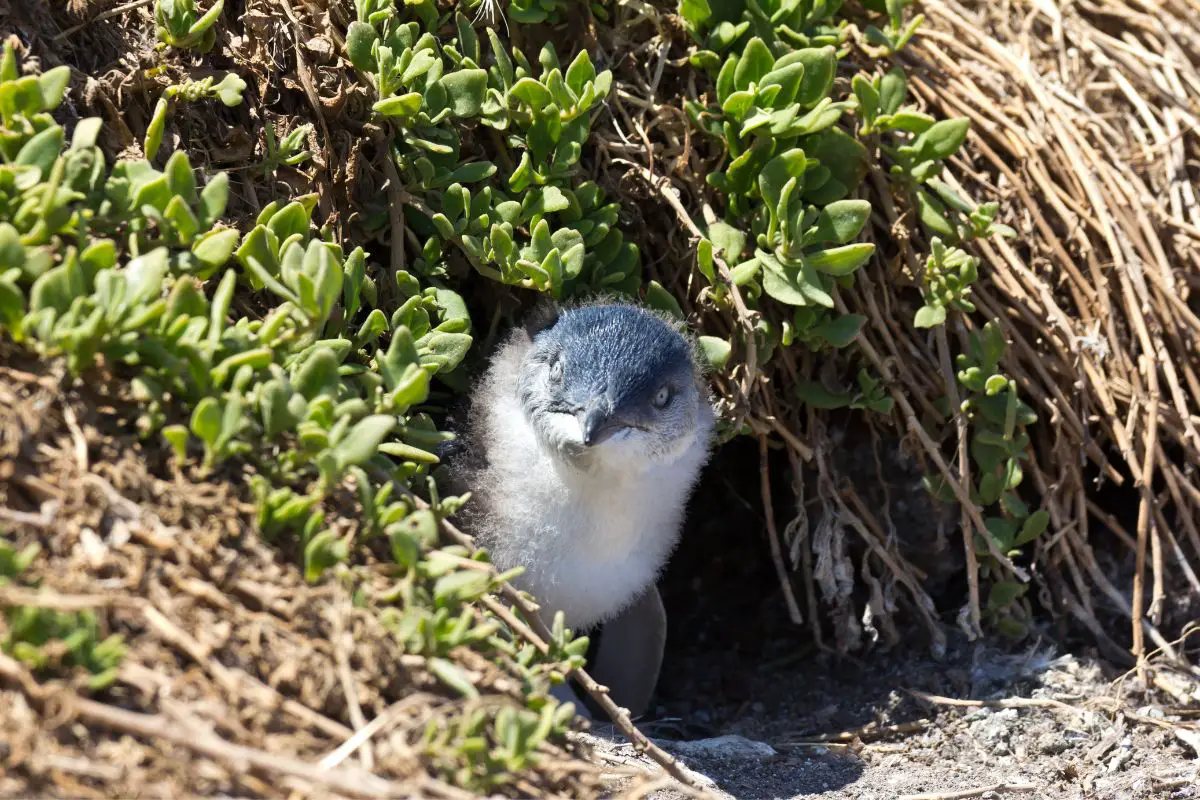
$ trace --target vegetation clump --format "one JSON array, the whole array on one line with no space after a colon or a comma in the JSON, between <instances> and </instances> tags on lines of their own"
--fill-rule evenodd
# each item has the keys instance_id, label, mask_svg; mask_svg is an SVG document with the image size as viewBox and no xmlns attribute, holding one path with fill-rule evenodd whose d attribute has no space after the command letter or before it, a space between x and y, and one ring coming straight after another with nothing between
<instances>
[{"instance_id":1,"label":"vegetation clump","mask_svg":"<svg viewBox=\"0 0 1200 800\"><path fill-rule=\"evenodd\" d=\"M561 301L604 293L638 300L694 326L713 374L725 439L758 439L768 544L792 619L843 651L860 649L905 621L922 625L936 649L946 640L942 604L970 637L996 632L1018 639L1036 629L1038 604L1068 612L1120 653L1098 618L1132 622L1132 655L1144 658L1143 630L1173 654L1163 634L1169 552L1196 591L1194 571L1152 494L1165 491L1194 549L1196 410L1195 320L1184 300L1166 296L1171 270L1119 277L1129 323L1095 313L1107 288L1085 281L1060 242L1065 207L1082 214L1078 174L1055 183L1043 215L1024 183L1005 145L1036 163L1036 150L995 133L1015 127L918 67L948 60L920 34L932 21L905 0L684 0L676 2L353 0L318 9L251 0L240 17L221 1L160 0L102 13L89 28L58 10L5 44L0 66L0 349L15 365L0 375L0 457L0 533L0 675L40 703L39 682L66 681L88 722L175 742L142 664L161 669L163 686L183 679L174 656L197 664L236 720L193 749L216 760L287 719L278 749L326 761L330 789L382 775L403 793L582 791L596 788L597 772L563 767L574 708L552 699L549 688L583 665L588 641L558 624L547 632L452 521L468 498L439 491L440 447L452 438L447 418L498 334L542 294ZM963 573L966 596L934 597L886 494L872 505L847 484L830 430L860 427L908 452L931 498L959 506L962 540L937 552ZM1086 521L1122 524L1087 493L1079 452L1104 479L1142 486L1135 531L1117 534L1134 591L1128 600L1093 558ZM1157 221L1121 218L1136 252L1113 251L1115 263L1166 263L1163 241L1142 235ZM786 526L771 505L773 479L796 487L796 512ZM1176 179L1169 217L1179 243L1195 232ZM1060 148L1088 156L1110 190L1128 186L1074 137ZM276 663L242 632L262 623L286 657ZM1050 258L1071 280L1063 289L1023 262ZM119 92L102 77L117 63L138 88ZM361 742L368 715L396 735ZM215 623L204 602L239 621L233 634ZM269 761L275 770L311 778L303 763ZM109 713L107 706L160 710L137 719ZM971 32L956 11L937 4L938 18ZM1144 599L1147 556L1154 572L1149 616ZM787 477L773 473L772 451L786 452ZM1003 204L1012 185L1033 210ZM255 580L239 581L231 564L243 558ZM167 485L182 492L175 506L157 499ZM1091 602L1092 583L1112 601L1108 609ZM118 585L121 601L91 602ZM242 780L224 772L216 792Z\"/></svg>"}]
</instances>

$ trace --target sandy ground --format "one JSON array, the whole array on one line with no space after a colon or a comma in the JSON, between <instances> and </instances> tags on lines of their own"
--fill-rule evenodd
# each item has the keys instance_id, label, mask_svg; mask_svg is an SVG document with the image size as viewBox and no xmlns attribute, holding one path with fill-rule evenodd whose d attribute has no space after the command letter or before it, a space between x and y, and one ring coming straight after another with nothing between
<instances>
[{"instance_id":1,"label":"sandy ground","mask_svg":"<svg viewBox=\"0 0 1200 800\"><path fill-rule=\"evenodd\" d=\"M742 800L813 797L864 800L890 800L908 795L939 797L1044 797L1096 800L1199 797L1200 733L1179 725L1200 717L1200 704L1181 709L1140 695L1134 678L1115 683L1098 662L1071 655L1057 655L1045 647L1008 654L987 646L956 644L940 663L901 650L861 665L821 658L797 665L760 670L749 688L760 698L736 709L718 700L704 712L699 701L693 716L711 720L709 731L722 738L678 741L690 728L670 718L643 726L691 769L710 779L717 793ZM620 741L596 739L596 756L616 768L644 766L648 763ZM970 701L965 707L917 698L911 691ZM687 796L672 788L650 795L661 800Z\"/></svg>"}]
</instances>

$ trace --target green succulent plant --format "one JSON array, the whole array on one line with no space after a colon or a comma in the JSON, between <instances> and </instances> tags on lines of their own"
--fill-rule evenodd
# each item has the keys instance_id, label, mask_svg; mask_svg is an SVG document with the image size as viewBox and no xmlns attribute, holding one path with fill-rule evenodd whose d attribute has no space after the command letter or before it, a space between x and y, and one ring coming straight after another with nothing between
<instances>
[{"instance_id":1,"label":"green succulent plant","mask_svg":"<svg viewBox=\"0 0 1200 800\"><path fill-rule=\"evenodd\" d=\"M206 53L211 50L215 42L217 22L223 12L224 0L215 0L207 12L201 14L197 11L194 0L155 0L154 14L156 26L156 34L162 44L181 49L190 49L200 53Z\"/></svg>"},{"instance_id":2,"label":"green succulent plant","mask_svg":"<svg viewBox=\"0 0 1200 800\"><path fill-rule=\"evenodd\" d=\"M839 0L682 0L678 11L696 45L689 61L709 74L713 84L710 103L687 102L686 110L694 126L719 142L728 157L706 178L726 207L721 220L711 223L697 249L698 265L716 302L730 304L714 262L719 256L729 264L734 283L753 309L773 300L782 324L760 319L755 344L760 364L769 361L778 348L799 344L813 352L850 346L867 320L861 315L835 313L837 291L852 286L855 272L874 255L874 244L857 241L872 213L869 202L856 198L872 158L883 165L894 192L908 199L931 246L921 277L923 303L912 322L919 329L946 325L951 311L970 314L977 310L970 297L980 261L959 246L990 235L1012 236L1012 229L997 222L998 203L975 204L942 178L946 162L958 153L970 131L967 118L938 120L908 103L907 77L898 65L874 75L856 74L845 97L834 97L839 59L848 54L847 19ZM1024 507L1016 493L1030 441L1022 431L1036 416L1018 397L1016 384L998 369L1005 346L997 325L991 322L970 335L969 352L959 355L958 380L970 393L961 410L968 417L975 470L972 499L997 511L986 519L988 533L1001 553L1014 553L1045 531L1048 516ZM902 49L921 25L922 15L908 16L909 0L866 0L867 9L887 16L881 27L870 23L862 30L871 55L884 58ZM852 407L889 413L893 405L879 380L860 369L857 390L832 391L814 380L796 386L801 402L819 408ZM1016 631L1022 585L997 579L988 602L988 617L1002 630ZM989 549L983 541L978 550L984 577L995 572ZM955 494L939 479L928 483L937 496L954 502ZM708 342L705 350L729 351L733 344Z\"/></svg>"}]
</instances>

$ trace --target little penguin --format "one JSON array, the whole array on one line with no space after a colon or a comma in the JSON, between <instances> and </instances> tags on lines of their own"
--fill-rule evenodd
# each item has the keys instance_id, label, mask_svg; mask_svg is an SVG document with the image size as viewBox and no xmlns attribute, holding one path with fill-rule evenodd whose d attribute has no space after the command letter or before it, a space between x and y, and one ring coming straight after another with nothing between
<instances>
[{"instance_id":1,"label":"little penguin","mask_svg":"<svg viewBox=\"0 0 1200 800\"><path fill-rule=\"evenodd\" d=\"M695 345L674 325L650 310L631 304L601 301L570 307L542 306L501 344L471 394L468 418L449 470L473 496L462 512L466 526L500 569L525 567L515 585L533 595L548 626L559 609L571 630L601 635L588 669L618 703L636 716L645 711L658 679L666 636L666 616L655 582L677 542L686 504L709 454L715 417Z\"/></svg>"}]
</instances>

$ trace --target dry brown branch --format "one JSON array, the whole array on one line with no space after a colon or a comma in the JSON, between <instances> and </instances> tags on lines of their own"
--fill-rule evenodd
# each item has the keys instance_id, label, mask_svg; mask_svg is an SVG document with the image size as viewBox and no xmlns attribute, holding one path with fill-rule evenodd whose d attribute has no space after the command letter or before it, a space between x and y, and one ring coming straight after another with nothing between
<instances>
[{"instance_id":1,"label":"dry brown branch","mask_svg":"<svg viewBox=\"0 0 1200 800\"><path fill-rule=\"evenodd\" d=\"M57 34L55 38L56 41L63 41L87 27L97 22L119 16L129 11L151 4L155 0L133 0L133 2L124 4L100 13L85 22L64 30Z\"/></svg>"},{"instance_id":2,"label":"dry brown branch","mask_svg":"<svg viewBox=\"0 0 1200 800\"><path fill-rule=\"evenodd\" d=\"M944 697L909 689L907 692L919 700L934 705L981 708L1048 708L1062 710L1067 710L1078 713L1079 709L1069 704L1048 698L1008 698L996 700L980 700Z\"/></svg>"},{"instance_id":3,"label":"dry brown branch","mask_svg":"<svg viewBox=\"0 0 1200 800\"><path fill-rule=\"evenodd\" d=\"M963 800L967 798L979 797L990 794L999 794L1020 793L1038 791L1039 787L1035 784L1027 783L1001 783L974 789L946 792L940 792L902 795L898 800Z\"/></svg>"},{"instance_id":4,"label":"dry brown branch","mask_svg":"<svg viewBox=\"0 0 1200 800\"><path fill-rule=\"evenodd\" d=\"M852 743L857 741L866 742L874 741L900 734L912 733L922 731L930 725L930 719L921 719L912 721L888 725L880 725L876 723L871 723L854 729L819 735L806 738L809 743ZM793 741L788 744L798 744Z\"/></svg>"},{"instance_id":5,"label":"dry brown branch","mask_svg":"<svg viewBox=\"0 0 1200 800\"><path fill-rule=\"evenodd\" d=\"M793 591L788 570L784 563L777 527L775 521L771 496L770 473L768 465L768 441L766 437L759 435L760 453L760 474L761 496L763 504L772 559L779 580L784 592L789 614L792 622L797 625L802 625L804 620Z\"/></svg>"},{"instance_id":6,"label":"dry brown branch","mask_svg":"<svg viewBox=\"0 0 1200 800\"><path fill-rule=\"evenodd\" d=\"M33 513L0 507L0 520L19 525L30 525L42 528L49 528L54 524L53 513L53 505L43 508L41 513Z\"/></svg>"},{"instance_id":7,"label":"dry brown branch","mask_svg":"<svg viewBox=\"0 0 1200 800\"><path fill-rule=\"evenodd\" d=\"M48 590L35 591L12 586L0 586L0 607L26 606L64 611L76 611L112 607L119 607L141 609L145 606L144 599L120 594L64 595Z\"/></svg>"}]
</instances>

